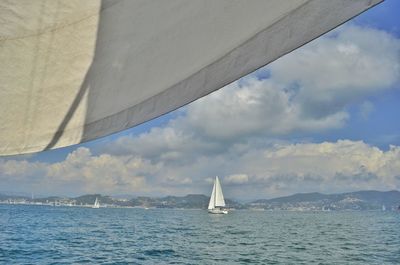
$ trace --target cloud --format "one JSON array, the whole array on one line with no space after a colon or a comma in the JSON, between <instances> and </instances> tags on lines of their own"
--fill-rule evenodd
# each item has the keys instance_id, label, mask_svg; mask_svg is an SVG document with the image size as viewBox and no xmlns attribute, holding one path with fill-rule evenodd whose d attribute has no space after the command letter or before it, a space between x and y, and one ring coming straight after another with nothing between
<instances>
[{"instance_id":1,"label":"cloud","mask_svg":"<svg viewBox=\"0 0 400 265\"><path fill-rule=\"evenodd\" d=\"M116 192L124 193L125 192L146 191L146 174L150 174L157 170L157 166L139 157L131 156L114 156L107 154L102 154L94 157L88 148L80 147L68 155L65 160L60 162L51 164L38 162L29 162L25 160L0 160L0 176L1 182L5 185L9 183L14 186L20 186L28 192L33 191L44 194L76 194L100 192L109 194Z\"/></svg>"},{"instance_id":2,"label":"cloud","mask_svg":"<svg viewBox=\"0 0 400 265\"><path fill-rule=\"evenodd\" d=\"M351 25L347 25L307 45L302 49L298 49L289 55L281 58L267 68L276 82L284 83L288 88L297 91L294 101L300 104L304 117L317 117L326 116L339 111L348 104L369 95L391 88L394 84L399 83L400 75L400 40L385 31Z\"/></svg>"},{"instance_id":3,"label":"cloud","mask_svg":"<svg viewBox=\"0 0 400 265\"><path fill-rule=\"evenodd\" d=\"M103 154L96 156L92 155L89 149L84 147L80 147L69 155L64 161L52 164L47 167L47 173L46 177L55 181L60 181L73 183L80 188L81 192L102 192L106 193L119 192L132 192L142 190L146 190L145 180L145 176L157 170L157 166L139 157L133 156L114 156L107 154Z\"/></svg>"},{"instance_id":4,"label":"cloud","mask_svg":"<svg viewBox=\"0 0 400 265\"><path fill-rule=\"evenodd\" d=\"M295 94L289 91L285 91L285 86L278 84L272 79L259 80L253 77L246 79L244 83L236 82L188 106L185 119L181 121L183 128L190 128L196 133L206 137L213 138L224 141L231 140L245 136L256 136L260 135L267 136L286 135L295 131L319 131L343 126L348 118L348 114L342 110L325 116L317 117L304 117L302 110L302 106L293 100Z\"/></svg>"},{"instance_id":5,"label":"cloud","mask_svg":"<svg viewBox=\"0 0 400 265\"><path fill-rule=\"evenodd\" d=\"M229 148L226 154L216 154L208 156L200 156L193 160L191 164L185 166L165 161L153 163L140 156L114 155L107 154L93 155L89 149L81 147L74 151L63 161L51 164L14 160L0 161L0 178L2 183L24 183L29 189L24 192L31 192L53 194L61 191L76 194L99 192L109 194L127 193L134 194L148 194L160 196L170 194L183 195L189 193L209 193L213 176L219 174L227 197L240 198L256 198L271 197L298 192L316 191L325 192L334 192L365 189L400 189L400 146L391 146L387 152L360 141L340 140L336 142L309 143L262 145L250 142L242 146L240 153L229 155L236 147Z\"/></svg>"},{"instance_id":6,"label":"cloud","mask_svg":"<svg viewBox=\"0 0 400 265\"><path fill-rule=\"evenodd\" d=\"M371 146L361 141L340 140L334 143L329 142L282 145L277 145L270 149L263 151L264 159L256 159L256 157L251 157L254 161L247 165L246 169L253 172L259 182L264 182L270 185L266 190L272 192L277 191L277 184L282 193L284 189L289 193L300 189L307 191L317 190L328 192L344 190L371 189L399 189L400 183L395 179L396 171L400 169L400 147L392 146L389 150L385 152L376 147ZM258 157L262 156L259 152Z\"/></svg>"},{"instance_id":7,"label":"cloud","mask_svg":"<svg viewBox=\"0 0 400 265\"><path fill-rule=\"evenodd\" d=\"M249 181L249 177L245 174L233 174L235 175L231 175L224 177L224 182L228 184L243 184L248 182Z\"/></svg>"}]
</instances>

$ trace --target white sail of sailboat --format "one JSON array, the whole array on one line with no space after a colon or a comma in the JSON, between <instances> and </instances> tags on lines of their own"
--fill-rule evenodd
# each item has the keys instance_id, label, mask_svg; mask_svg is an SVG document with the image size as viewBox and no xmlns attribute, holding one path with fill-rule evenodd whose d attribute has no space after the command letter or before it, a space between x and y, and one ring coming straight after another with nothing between
<instances>
[{"instance_id":1,"label":"white sail of sailboat","mask_svg":"<svg viewBox=\"0 0 400 265\"><path fill-rule=\"evenodd\" d=\"M94 208L100 208L100 204L98 199L97 196L93 206L91 207Z\"/></svg>"},{"instance_id":2,"label":"white sail of sailboat","mask_svg":"<svg viewBox=\"0 0 400 265\"><path fill-rule=\"evenodd\" d=\"M226 214L229 212L224 208L225 206L225 202L220 183L218 176L217 175L214 181L214 185L213 188L208 207L208 211L209 213L218 214Z\"/></svg>"},{"instance_id":3,"label":"white sail of sailboat","mask_svg":"<svg viewBox=\"0 0 400 265\"><path fill-rule=\"evenodd\" d=\"M66 0L52 1L39 0L35 1L0 1L0 61L0 155L23 154L72 145L105 136L131 127L160 116L197 99L271 62L323 34L383 0L321 1L314 0L278 1L128 1L92 1ZM157 75L163 78L146 78ZM327 69L320 69L323 76ZM36 111L26 111L31 108Z\"/></svg>"}]
</instances>

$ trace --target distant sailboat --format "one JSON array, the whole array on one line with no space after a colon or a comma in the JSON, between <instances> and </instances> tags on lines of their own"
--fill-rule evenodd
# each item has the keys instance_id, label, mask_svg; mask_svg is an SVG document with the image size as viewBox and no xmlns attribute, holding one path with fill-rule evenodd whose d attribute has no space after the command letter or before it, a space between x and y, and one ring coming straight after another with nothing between
<instances>
[{"instance_id":1,"label":"distant sailboat","mask_svg":"<svg viewBox=\"0 0 400 265\"><path fill-rule=\"evenodd\" d=\"M91 207L94 208L100 208L100 204L98 199L97 196L93 206Z\"/></svg>"},{"instance_id":2,"label":"distant sailboat","mask_svg":"<svg viewBox=\"0 0 400 265\"><path fill-rule=\"evenodd\" d=\"M225 207L225 203L223 195L222 190L218 176L217 175L214 181L214 184L208 208L208 212L214 214L226 214L229 212L223 207Z\"/></svg>"}]
</instances>

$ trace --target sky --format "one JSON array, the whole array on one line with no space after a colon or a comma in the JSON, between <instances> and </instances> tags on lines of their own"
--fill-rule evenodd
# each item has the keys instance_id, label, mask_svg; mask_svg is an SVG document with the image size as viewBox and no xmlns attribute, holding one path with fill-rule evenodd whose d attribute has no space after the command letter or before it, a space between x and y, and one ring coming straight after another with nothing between
<instances>
[{"instance_id":1,"label":"sky","mask_svg":"<svg viewBox=\"0 0 400 265\"><path fill-rule=\"evenodd\" d=\"M214 175L220 176L225 197L240 200L277 197L302 192L314 192L331 193L370 189L381 190L400 189L400 23L396 12L400 7L400 0L387 0L332 31L272 63L209 95L175 111L131 129L86 143L35 154L0 158L0 193L73 196L90 193L100 193L110 195L149 196L182 195L194 193L210 194Z\"/></svg>"}]
</instances>

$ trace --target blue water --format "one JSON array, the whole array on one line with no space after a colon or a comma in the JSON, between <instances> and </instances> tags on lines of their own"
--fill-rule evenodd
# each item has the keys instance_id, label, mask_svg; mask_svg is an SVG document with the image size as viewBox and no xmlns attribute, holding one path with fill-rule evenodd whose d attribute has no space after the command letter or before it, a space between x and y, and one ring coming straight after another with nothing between
<instances>
[{"instance_id":1,"label":"blue water","mask_svg":"<svg viewBox=\"0 0 400 265\"><path fill-rule=\"evenodd\" d=\"M202 210L140 209L83 208L12 205L0 205L0 264L250 264L400 264L400 213L394 212L282 212L233 211L227 215L211 215Z\"/></svg>"}]
</instances>

